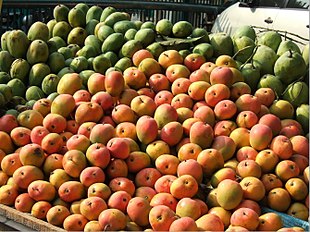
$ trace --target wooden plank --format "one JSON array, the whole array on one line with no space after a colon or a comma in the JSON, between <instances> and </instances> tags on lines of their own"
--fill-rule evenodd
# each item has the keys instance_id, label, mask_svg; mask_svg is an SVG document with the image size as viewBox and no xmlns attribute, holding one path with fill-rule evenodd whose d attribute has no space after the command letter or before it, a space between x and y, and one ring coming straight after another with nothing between
<instances>
[{"instance_id":1,"label":"wooden plank","mask_svg":"<svg viewBox=\"0 0 310 232\"><path fill-rule=\"evenodd\" d=\"M65 232L65 230L61 228L48 223L45 221L38 219L27 213L24 213L17 210L11 207L4 205L0 204L0 215L6 218L21 224L33 230L42 231L50 231Z\"/></svg>"}]
</instances>

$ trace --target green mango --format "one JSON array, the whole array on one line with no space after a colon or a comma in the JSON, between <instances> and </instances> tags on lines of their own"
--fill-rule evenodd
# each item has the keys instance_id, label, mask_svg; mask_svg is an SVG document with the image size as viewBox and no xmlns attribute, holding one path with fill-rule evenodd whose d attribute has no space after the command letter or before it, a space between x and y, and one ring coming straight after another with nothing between
<instances>
[{"instance_id":1,"label":"green mango","mask_svg":"<svg viewBox=\"0 0 310 232\"><path fill-rule=\"evenodd\" d=\"M102 54L102 56L103 56L109 59L111 63L111 66L114 66L115 64L119 59L118 55L114 52L110 51L107 52Z\"/></svg>"},{"instance_id":2,"label":"green mango","mask_svg":"<svg viewBox=\"0 0 310 232\"><path fill-rule=\"evenodd\" d=\"M72 61L70 65L70 68L74 70L77 74L78 73L82 71L87 69L88 67L88 63L87 58L82 56L77 56L79 57L75 57Z\"/></svg>"},{"instance_id":3,"label":"green mango","mask_svg":"<svg viewBox=\"0 0 310 232\"><path fill-rule=\"evenodd\" d=\"M285 84L287 85L291 83L306 74L307 67L305 61L300 53L289 50L281 55L276 61L274 65L274 72L275 76Z\"/></svg>"},{"instance_id":4,"label":"green mango","mask_svg":"<svg viewBox=\"0 0 310 232\"><path fill-rule=\"evenodd\" d=\"M253 59L253 64L260 69L261 73L261 76L265 74L274 74L274 72L273 68L276 61L278 57L273 49L265 45L259 45L256 50L254 55L253 56L252 61Z\"/></svg>"},{"instance_id":5,"label":"green mango","mask_svg":"<svg viewBox=\"0 0 310 232\"><path fill-rule=\"evenodd\" d=\"M85 40L84 42L85 46L90 45L88 46L92 46L95 50L97 54L99 54L101 50L102 42L94 35L88 35Z\"/></svg>"},{"instance_id":6,"label":"green mango","mask_svg":"<svg viewBox=\"0 0 310 232\"><path fill-rule=\"evenodd\" d=\"M62 47L58 49L57 52L61 53L64 57L66 61L68 58L73 58L74 56L73 51L68 47Z\"/></svg>"},{"instance_id":7,"label":"green mango","mask_svg":"<svg viewBox=\"0 0 310 232\"><path fill-rule=\"evenodd\" d=\"M80 9L75 7L71 9L70 10L68 14L68 21L71 27L73 28L78 27L82 27L82 28L86 26L86 16L84 12Z\"/></svg>"},{"instance_id":8,"label":"green mango","mask_svg":"<svg viewBox=\"0 0 310 232\"><path fill-rule=\"evenodd\" d=\"M90 45L86 45L76 53L76 57L77 56L85 57L87 59L91 57L93 57L97 56L99 52L96 49L96 48Z\"/></svg>"},{"instance_id":9,"label":"green mango","mask_svg":"<svg viewBox=\"0 0 310 232\"><path fill-rule=\"evenodd\" d=\"M276 52L282 40L282 38L280 34L278 32L274 31L269 31L265 32L261 35L257 37L258 43L258 44L263 45L265 45L269 47L274 51Z\"/></svg>"},{"instance_id":10,"label":"green mango","mask_svg":"<svg viewBox=\"0 0 310 232\"><path fill-rule=\"evenodd\" d=\"M95 19L99 21L103 10L100 6L96 5L94 5L90 7L87 12L86 17L86 22L87 24L90 20Z\"/></svg>"},{"instance_id":11,"label":"green mango","mask_svg":"<svg viewBox=\"0 0 310 232\"><path fill-rule=\"evenodd\" d=\"M79 75L82 80L83 85L86 86L87 86L87 83L90 76L96 72L93 70L84 70L80 72Z\"/></svg>"},{"instance_id":12,"label":"green mango","mask_svg":"<svg viewBox=\"0 0 310 232\"><path fill-rule=\"evenodd\" d=\"M115 12L114 12L107 16L107 17L104 21L106 25L111 26L109 27L113 28L114 24L119 21L128 20L130 20L130 18L128 14L124 12L121 12L117 11Z\"/></svg>"},{"instance_id":13,"label":"green mango","mask_svg":"<svg viewBox=\"0 0 310 232\"><path fill-rule=\"evenodd\" d=\"M10 68L14 60L15 60L8 51L2 50L4 51L0 51L0 71L5 72L7 72L7 74L10 70Z\"/></svg>"},{"instance_id":14,"label":"green mango","mask_svg":"<svg viewBox=\"0 0 310 232\"><path fill-rule=\"evenodd\" d=\"M28 48L30 42L27 36L23 30L18 29L16 30L12 30L7 36L7 48L11 55L16 58L25 58Z\"/></svg>"},{"instance_id":15,"label":"green mango","mask_svg":"<svg viewBox=\"0 0 310 232\"><path fill-rule=\"evenodd\" d=\"M234 53L236 54L234 57L234 59L239 61L243 63L245 63L251 56L255 47L255 42L250 38L246 36L242 36L233 40L234 49Z\"/></svg>"},{"instance_id":16,"label":"green mango","mask_svg":"<svg viewBox=\"0 0 310 232\"><path fill-rule=\"evenodd\" d=\"M60 77L58 75L54 74L48 74L50 75L46 75L43 80L41 86L42 91L47 95L51 95L50 94L57 91L57 86L60 80Z\"/></svg>"},{"instance_id":17,"label":"green mango","mask_svg":"<svg viewBox=\"0 0 310 232\"><path fill-rule=\"evenodd\" d=\"M111 27L107 25L103 25L101 26L100 26L97 32L97 38L102 42L104 42L107 38L109 36L114 33L113 27L112 29Z\"/></svg>"},{"instance_id":18,"label":"green mango","mask_svg":"<svg viewBox=\"0 0 310 232\"><path fill-rule=\"evenodd\" d=\"M111 67L111 63L109 59L106 57L102 55L98 55L100 56L95 57L92 63L93 65L93 67L94 71L100 73L104 75L107 69Z\"/></svg>"},{"instance_id":19,"label":"green mango","mask_svg":"<svg viewBox=\"0 0 310 232\"><path fill-rule=\"evenodd\" d=\"M30 27L27 34L28 38L31 41L38 40L42 40L46 43L49 38L49 30L48 26L45 23L38 21L34 23L30 26Z\"/></svg>"},{"instance_id":20,"label":"green mango","mask_svg":"<svg viewBox=\"0 0 310 232\"><path fill-rule=\"evenodd\" d=\"M27 51L26 57L29 64L32 65L38 63L44 63L47 61L49 54L49 49L47 44L42 40L37 39L37 40L32 41Z\"/></svg>"},{"instance_id":21,"label":"green mango","mask_svg":"<svg viewBox=\"0 0 310 232\"><path fill-rule=\"evenodd\" d=\"M26 86L20 79L16 78L12 79L6 84L11 87L13 95L15 96L24 97L25 95L26 90Z\"/></svg>"},{"instance_id":22,"label":"green mango","mask_svg":"<svg viewBox=\"0 0 310 232\"><path fill-rule=\"evenodd\" d=\"M258 68L251 63L248 63L244 65L240 68L241 73L244 78L245 83L249 85L253 94L256 90L258 85L261 78L260 72L259 68Z\"/></svg>"},{"instance_id":23,"label":"green mango","mask_svg":"<svg viewBox=\"0 0 310 232\"><path fill-rule=\"evenodd\" d=\"M214 51L214 56L217 57L221 55L227 55L232 56L234 48L233 47L233 41L231 37L227 34L218 32L220 33L214 33L210 39L210 43L213 47Z\"/></svg>"},{"instance_id":24,"label":"green mango","mask_svg":"<svg viewBox=\"0 0 310 232\"><path fill-rule=\"evenodd\" d=\"M57 22L64 21L68 21L68 14L70 9L65 5L63 4L59 4L55 6L53 11L53 15L55 19Z\"/></svg>"},{"instance_id":25,"label":"green mango","mask_svg":"<svg viewBox=\"0 0 310 232\"><path fill-rule=\"evenodd\" d=\"M32 108L34 104L35 104L37 100L29 100L31 101L27 101L25 105L25 106L29 106L28 107Z\"/></svg>"},{"instance_id":26,"label":"green mango","mask_svg":"<svg viewBox=\"0 0 310 232\"><path fill-rule=\"evenodd\" d=\"M232 37L234 39L244 36L246 36L250 38L254 41L256 40L256 33L254 29L254 28L249 25L245 25L238 27L233 34Z\"/></svg>"},{"instance_id":27,"label":"green mango","mask_svg":"<svg viewBox=\"0 0 310 232\"><path fill-rule=\"evenodd\" d=\"M156 34L154 30L149 28L141 28L140 31L139 29L135 35L134 40L139 41L140 41L143 47L143 48L147 48L146 47L154 42L156 37Z\"/></svg>"},{"instance_id":28,"label":"green mango","mask_svg":"<svg viewBox=\"0 0 310 232\"><path fill-rule=\"evenodd\" d=\"M49 49L49 54L54 53L52 52L57 52L58 49L67 45L65 41L60 37L59 36L56 36L52 37L52 38L48 40L47 44Z\"/></svg>"},{"instance_id":29,"label":"green mango","mask_svg":"<svg viewBox=\"0 0 310 232\"><path fill-rule=\"evenodd\" d=\"M155 26L155 31L159 34L165 36L171 36L172 32L173 23L170 20L166 19L162 19L158 21Z\"/></svg>"},{"instance_id":30,"label":"green mango","mask_svg":"<svg viewBox=\"0 0 310 232\"><path fill-rule=\"evenodd\" d=\"M192 53L191 51L187 49L182 49L184 50L180 50L179 52L183 58L184 60L186 56Z\"/></svg>"},{"instance_id":31,"label":"green mango","mask_svg":"<svg viewBox=\"0 0 310 232\"><path fill-rule=\"evenodd\" d=\"M129 20L124 20L122 21L116 22L113 27L114 32L121 33L124 35L125 34L127 30L132 29L137 29L137 28L134 22Z\"/></svg>"},{"instance_id":32,"label":"green mango","mask_svg":"<svg viewBox=\"0 0 310 232\"><path fill-rule=\"evenodd\" d=\"M301 53L301 51L297 44L290 40L282 40L277 50L277 55L280 56L287 51L291 50L299 53L300 55Z\"/></svg>"},{"instance_id":33,"label":"green mango","mask_svg":"<svg viewBox=\"0 0 310 232\"><path fill-rule=\"evenodd\" d=\"M114 33L110 35L103 41L103 42L101 50L102 53L104 53L108 51L111 51L118 52L120 48L121 48L124 43L124 38L122 34L120 33Z\"/></svg>"},{"instance_id":34,"label":"green mango","mask_svg":"<svg viewBox=\"0 0 310 232\"><path fill-rule=\"evenodd\" d=\"M297 108L295 112L296 116L296 120L302 125L303 130L305 134L309 133L309 104L303 104L298 107Z\"/></svg>"},{"instance_id":35,"label":"green mango","mask_svg":"<svg viewBox=\"0 0 310 232\"><path fill-rule=\"evenodd\" d=\"M25 83L27 83L28 79L27 81L28 74L30 70L30 64L25 59L19 58L20 59L16 59L12 64L10 70L10 76L13 78L17 78L24 82Z\"/></svg>"},{"instance_id":36,"label":"green mango","mask_svg":"<svg viewBox=\"0 0 310 232\"><path fill-rule=\"evenodd\" d=\"M136 40L130 40L125 43L124 44L121 49L121 54L125 57L133 58L131 57L135 54L134 53L143 48L143 46L141 42Z\"/></svg>"},{"instance_id":37,"label":"green mango","mask_svg":"<svg viewBox=\"0 0 310 232\"><path fill-rule=\"evenodd\" d=\"M195 45L197 45L201 43L210 43L210 41L209 34L205 28L201 28L197 27L198 28L194 28L191 35L192 38L196 38L201 37L200 39L192 43Z\"/></svg>"},{"instance_id":38,"label":"green mango","mask_svg":"<svg viewBox=\"0 0 310 232\"><path fill-rule=\"evenodd\" d=\"M296 108L303 104L309 103L309 89L308 85L304 82L300 81L298 81L290 84L285 90L282 97L283 99L288 101Z\"/></svg>"},{"instance_id":39,"label":"green mango","mask_svg":"<svg viewBox=\"0 0 310 232\"><path fill-rule=\"evenodd\" d=\"M187 21L182 20L175 23L172 28L172 33L174 37L179 38L185 38L189 37L192 33L193 29L193 27L191 23Z\"/></svg>"},{"instance_id":40,"label":"green mango","mask_svg":"<svg viewBox=\"0 0 310 232\"><path fill-rule=\"evenodd\" d=\"M54 92L50 94L47 96L47 99L51 100L52 103L53 101L59 94L56 92Z\"/></svg>"},{"instance_id":41,"label":"green mango","mask_svg":"<svg viewBox=\"0 0 310 232\"><path fill-rule=\"evenodd\" d=\"M68 35L72 29L72 28L69 23L64 21L59 21L61 22L57 22L53 28L52 35L52 37L58 36L62 38L65 42L67 39Z\"/></svg>"},{"instance_id":42,"label":"green mango","mask_svg":"<svg viewBox=\"0 0 310 232\"><path fill-rule=\"evenodd\" d=\"M52 19L48 21L46 25L47 25L49 31L49 35L48 39L50 39L53 35L53 29L54 27L57 23L56 19Z\"/></svg>"},{"instance_id":43,"label":"green mango","mask_svg":"<svg viewBox=\"0 0 310 232\"><path fill-rule=\"evenodd\" d=\"M37 86L31 86L26 90L25 97L27 101L34 100L38 100L45 97L45 95L41 88Z\"/></svg>"},{"instance_id":44,"label":"green mango","mask_svg":"<svg viewBox=\"0 0 310 232\"><path fill-rule=\"evenodd\" d=\"M69 44L67 47L71 50L73 57L77 55L76 54L81 48L79 45L75 44Z\"/></svg>"},{"instance_id":45,"label":"green mango","mask_svg":"<svg viewBox=\"0 0 310 232\"><path fill-rule=\"evenodd\" d=\"M132 40L134 39L137 32L137 29L132 28L128 30L127 30L124 35L125 40L127 41Z\"/></svg>"},{"instance_id":46,"label":"green mango","mask_svg":"<svg viewBox=\"0 0 310 232\"><path fill-rule=\"evenodd\" d=\"M262 76L258 84L257 88L265 88L267 87L273 89L278 97L280 97L282 94L285 88L284 84L277 78L274 75L270 74L266 74Z\"/></svg>"},{"instance_id":47,"label":"green mango","mask_svg":"<svg viewBox=\"0 0 310 232\"><path fill-rule=\"evenodd\" d=\"M5 100L5 104L9 102L12 99L13 95L13 91L11 87L6 84L0 84L0 91L3 95Z\"/></svg>"},{"instance_id":48,"label":"green mango","mask_svg":"<svg viewBox=\"0 0 310 232\"><path fill-rule=\"evenodd\" d=\"M64 57L61 53L57 52L53 52L51 55L50 53L47 63L49 66L51 70L51 73L58 73L61 69L65 67L65 61Z\"/></svg>"},{"instance_id":49,"label":"green mango","mask_svg":"<svg viewBox=\"0 0 310 232\"><path fill-rule=\"evenodd\" d=\"M68 35L67 42L67 44L76 44L80 46L81 48L84 44L84 42L87 36L87 33L85 29L81 27L76 27L72 29Z\"/></svg>"},{"instance_id":50,"label":"green mango","mask_svg":"<svg viewBox=\"0 0 310 232\"><path fill-rule=\"evenodd\" d=\"M8 109L5 114L7 114L15 116L15 118L17 118L19 113L16 109Z\"/></svg>"},{"instance_id":51,"label":"green mango","mask_svg":"<svg viewBox=\"0 0 310 232\"><path fill-rule=\"evenodd\" d=\"M99 21L95 19L92 19L88 22L87 23L85 29L88 35L93 35L95 34L95 30L96 26L99 22Z\"/></svg>"},{"instance_id":52,"label":"green mango","mask_svg":"<svg viewBox=\"0 0 310 232\"><path fill-rule=\"evenodd\" d=\"M146 21L142 23L139 29L147 28L151 29L155 31L156 29L156 24L152 21Z\"/></svg>"},{"instance_id":53,"label":"green mango","mask_svg":"<svg viewBox=\"0 0 310 232\"><path fill-rule=\"evenodd\" d=\"M10 31L8 31L4 32L1 36L1 49L4 51L8 51L7 44L8 34L9 36Z\"/></svg>"},{"instance_id":54,"label":"green mango","mask_svg":"<svg viewBox=\"0 0 310 232\"><path fill-rule=\"evenodd\" d=\"M127 57L122 57L124 58L119 59L114 66L115 68L119 69L123 72L128 68L132 66L133 64L132 65L132 61L131 59Z\"/></svg>"},{"instance_id":55,"label":"green mango","mask_svg":"<svg viewBox=\"0 0 310 232\"><path fill-rule=\"evenodd\" d=\"M206 43L201 43L197 45L193 48L193 53L197 53L204 56L206 60L207 60L211 59L214 53L214 50L211 44L204 42Z\"/></svg>"},{"instance_id":56,"label":"green mango","mask_svg":"<svg viewBox=\"0 0 310 232\"><path fill-rule=\"evenodd\" d=\"M88 9L89 11L89 6L85 3L81 2L77 4L76 3L75 8L82 10L86 16Z\"/></svg>"},{"instance_id":57,"label":"green mango","mask_svg":"<svg viewBox=\"0 0 310 232\"><path fill-rule=\"evenodd\" d=\"M69 67L74 58L73 56L73 58L69 58L65 60L65 66Z\"/></svg>"},{"instance_id":58,"label":"green mango","mask_svg":"<svg viewBox=\"0 0 310 232\"><path fill-rule=\"evenodd\" d=\"M40 87L42 82L45 77L51 73L51 69L50 68L47 64L43 63L38 63L34 65L30 68L29 75L29 85L31 86L35 85Z\"/></svg>"},{"instance_id":59,"label":"green mango","mask_svg":"<svg viewBox=\"0 0 310 232\"><path fill-rule=\"evenodd\" d=\"M60 78L64 76L65 74L70 73L75 73L75 72L72 68L68 67L65 67L61 69L57 74L57 76L61 77Z\"/></svg>"},{"instance_id":60,"label":"green mango","mask_svg":"<svg viewBox=\"0 0 310 232\"><path fill-rule=\"evenodd\" d=\"M0 84L6 84L12 79L10 75L6 72L0 71Z\"/></svg>"},{"instance_id":61,"label":"green mango","mask_svg":"<svg viewBox=\"0 0 310 232\"><path fill-rule=\"evenodd\" d=\"M158 59L159 55L166 49L158 42L153 42L153 43L147 46L146 49L150 51L155 59Z\"/></svg>"},{"instance_id":62,"label":"green mango","mask_svg":"<svg viewBox=\"0 0 310 232\"><path fill-rule=\"evenodd\" d=\"M99 21L102 22L104 22L108 16L117 11L114 7L110 6L108 6L104 8L101 14L100 19Z\"/></svg>"}]
</instances>

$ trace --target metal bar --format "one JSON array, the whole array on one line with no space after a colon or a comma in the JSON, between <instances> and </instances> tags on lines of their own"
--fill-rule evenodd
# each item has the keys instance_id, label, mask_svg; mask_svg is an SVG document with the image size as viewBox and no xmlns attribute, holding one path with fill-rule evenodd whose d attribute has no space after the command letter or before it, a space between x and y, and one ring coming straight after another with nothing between
<instances>
[{"instance_id":1,"label":"metal bar","mask_svg":"<svg viewBox=\"0 0 310 232\"><path fill-rule=\"evenodd\" d=\"M152 2L130 1L123 1L119 0L117 1L105 1L99 3L95 1L85 1L86 4L95 4L101 6L112 6L116 8L131 8L142 9L163 10L185 11L188 12L221 12L226 7L220 6L209 5L199 4L178 3L166 2ZM36 6L37 7L53 7L59 3L59 1L54 1L52 0L47 2L43 1L28 1L27 4L30 7ZM20 1L14 0L10 0L9 2L5 1L3 3L3 7L24 7L25 3ZM77 4L81 0L73 0L68 2L62 1L61 3L69 6L73 6Z\"/></svg>"}]
</instances>

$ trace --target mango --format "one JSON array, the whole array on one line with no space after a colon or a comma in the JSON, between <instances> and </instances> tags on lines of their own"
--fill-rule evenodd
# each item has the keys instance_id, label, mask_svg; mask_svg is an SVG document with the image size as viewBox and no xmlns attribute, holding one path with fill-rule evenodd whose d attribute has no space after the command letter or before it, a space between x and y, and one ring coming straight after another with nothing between
<instances>
[{"instance_id":1,"label":"mango","mask_svg":"<svg viewBox=\"0 0 310 232\"><path fill-rule=\"evenodd\" d=\"M19 58L20 59L16 59L12 64L10 70L10 76L13 78L17 78L26 83L27 80L26 79L28 75L30 69L30 65L25 59Z\"/></svg>"},{"instance_id":2,"label":"mango","mask_svg":"<svg viewBox=\"0 0 310 232\"><path fill-rule=\"evenodd\" d=\"M49 30L46 24L42 22L38 21L34 23L30 26L30 27L28 31L27 36L30 41L39 40L43 40L45 43L49 38Z\"/></svg>"},{"instance_id":3,"label":"mango","mask_svg":"<svg viewBox=\"0 0 310 232\"><path fill-rule=\"evenodd\" d=\"M59 4L55 6L53 11L53 15L55 19L57 22L64 21L68 21L68 17L69 9L66 5L62 4Z\"/></svg>"},{"instance_id":4,"label":"mango","mask_svg":"<svg viewBox=\"0 0 310 232\"><path fill-rule=\"evenodd\" d=\"M111 27L112 29L114 25L114 24L118 22L118 21L129 20L130 20L129 15L126 13L117 11L115 12L114 12L107 16L105 20L104 19L105 24Z\"/></svg>"},{"instance_id":5,"label":"mango","mask_svg":"<svg viewBox=\"0 0 310 232\"><path fill-rule=\"evenodd\" d=\"M290 50L282 54L275 62L273 67L275 76L281 80L284 84L289 84L306 74L306 71L307 67L305 61L300 53Z\"/></svg>"},{"instance_id":6,"label":"mango","mask_svg":"<svg viewBox=\"0 0 310 232\"><path fill-rule=\"evenodd\" d=\"M302 104L296 109L295 113L296 115L296 119L302 126L303 130L305 133L305 134L309 133L309 104Z\"/></svg>"},{"instance_id":7,"label":"mango","mask_svg":"<svg viewBox=\"0 0 310 232\"><path fill-rule=\"evenodd\" d=\"M94 71L102 74L105 74L106 70L112 66L111 63L111 62L108 58L103 55L100 55L95 57L92 63Z\"/></svg>"},{"instance_id":8,"label":"mango","mask_svg":"<svg viewBox=\"0 0 310 232\"><path fill-rule=\"evenodd\" d=\"M82 80L78 74L76 73L67 73L69 74L65 74L60 80L57 87L57 93L62 94L69 94L73 95L76 91L82 88Z\"/></svg>"},{"instance_id":9,"label":"mango","mask_svg":"<svg viewBox=\"0 0 310 232\"><path fill-rule=\"evenodd\" d=\"M96 26L99 22L97 19L92 19L88 22L87 23L85 29L88 35L94 35Z\"/></svg>"},{"instance_id":10,"label":"mango","mask_svg":"<svg viewBox=\"0 0 310 232\"><path fill-rule=\"evenodd\" d=\"M57 91L57 87L60 80L60 77L55 74L48 74L50 75L46 75L43 80L41 86L42 91L47 95L51 94L52 93Z\"/></svg>"},{"instance_id":11,"label":"mango","mask_svg":"<svg viewBox=\"0 0 310 232\"><path fill-rule=\"evenodd\" d=\"M51 73L58 73L61 69L65 67L65 61L64 56L60 53L58 52L54 52L49 55L49 57L47 63L49 66L51 70Z\"/></svg>"},{"instance_id":12,"label":"mango","mask_svg":"<svg viewBox=\"0 0 310 232\"><path fill-rule=\"evenodd\" d=\"M100 18L100 22L104 22L109 15L117 11L114 7L110 6L108 6L104 8L101 14Z\"/></svg>"},{"instance_id":13,"label":"mango","mask_svg":"<svg viewBox=\"0 0 310 232\"><path fill-rule=\"evenodd\" d=\"M72 28L79 27L85 27L86 23L86 18L85 14L81 9L74 7L69 11L68 16L68 21L70 25Z\"/></svg>"},{"instance_id":14,"label":"mango","mask_svg":"<svg viewBox=\"0 0 310 232\"><path fill-rule=\"evenodd\" d=\"M296 82L294 82L289 85L283 93L283 99L289 101L295 108L301 106L299 105L304 104L308 103L309 95L309 89L308 85L304 82L300 81Z\"/></svg>"},{"instance_id":15,"label":"mango","mask_svg":"<svg viewBox=\"0 0 310 232\"><path fill-rule=\"evenodd\" d=\"M45 95L41 88L37 86L31 86L26 90L25 97L27 101L34 100L38 100L45 97Z\"/></svg>"},{"instance_id":16,"label":"mango","mask_svg":"<svg viewBox=\"0 0 310 232\"><path fill-rule=\"evenodd\" d=\"M14 59L8 51L2 50L4 51L0 51L0 71L4 72L9 73L12 62L13 64Z\"/></svg>"},{"instance_id":17,"label":"mango","mask_svg":"<svg viewBox=\"0 0 310 232\"><path fill-rule=\"evenodd\" d=\"M4 32L1 37L1 47L3 51L8 51L7 44L8 34L9 36L10 30L9 30L5 32Z\"/></svg>"},{"instance_id":18,"label":"mango","mask_svg":"<svg viewBox=\"0 0 310 232\"><path fill-rule=\"evenodd\" d=\"M34 40L30 45L27 51L27 55L26 53L27 60L31 66L32 65L38 63L44 63L47 61L49 54L49 50L47 44L42 40L37 39L39 40Z\"/></svg>"},{"instance_id":19,"label":"mango","mask_svg":"<svg viewBox=\"0 0 310 232\"><path fill-rule=\"evenodd\" d=\"M80 46L81 48L84 44L84 42L87 36L86 30L84 28L80 27L76 27L72 29L68 35L67 42L69 44L76 44Z\"/></svg>"},{"instance_id":20,"label":"mango","mask_svg":"<svg viewBox=\"0 0 310 232\"><path fill-rule=\"evenodd\" d=\"M134 22L129 20L125 20L117 22L113 25L113 30L118 33L123 33L121 34L125 35L126 31L130 29L137 29L137 28Z\"/></svg>"},{"instance_id":21,"label":"mango","mask_svg":"<svg viewBox=\"0 0 310 232\"><path fill-rule=\"evenodd\" d=\"M130 58L134 55L134 53L143 48L143 44L139 41L135 40L130 40L126 42L125 42L121 49L121 52L122 56Z\"/></svg>"},{"instance_id":22,"label":"mango","mask_svg":"<svg viewBox=\"0 0 310 232\"><path fill-rule=\"evenodd\" d=\"M86 23L87 23L93 19L95 19L99 21L103 10L100 6L96 5L92 5L94 6L91 6L88 10L86 14Z\"/></svg>"},{"instance_id":23,"label":"mango","mask_svg":"<svg viewBox=\"0 0 310 232\"><path fill-rule=\"evenodd\" d=\"M217 195L216 197L217 201L221 207L227 210L229 210L233 209L239 205L243 198L243 190L240 184L237 182L233 180L228 179L224 179L218 184L217 191Z\"/></svg>"},{"instance_id":24,"label":"mango","mask_svg":"<svg viewBox=\"0 0 310 232\"><path fill-rule=\"evenodd\" d=\"M15 96L24 97L25 95L26 90L26 86L21 80L17 78L14 78L8 82L7 85L11 87L12 89L13 95Z\"/></svg>"},{"instance_id":25,"label":"mango","mask_svg":"<svg viewBox=\"0 0 310 232\"><path fill-rule=\"evenodd\" d=\"M61 22L57 22L54 26L52 32L52 37L58 36L62 38L65 42L67 39L68 35L72 28L68 22L64 21L59 21Z\"/></svg>"},{"instance_id":26,"label":"mango","mask_svg":"<svg viewBox=\"0 0 310 232\"><path fill-rule=\"evenodd\" d=\"M124 42L124 38L122 34L120 33L114 33L110 35L103 41L102 47L101 49L102 53L104 53L108 51L111 51L118 52L119 50L122 46Z\"/></svg>"},{"instance_id":27,"label":"mango","mask_svg":"<svg viewBox=\"0 0 310 232\"><path fill-rule=\"evenodd\" d=\"M155 31L149 28L143 28L139 30L138 30L136 34L135 35L134 39L141 42L143 47L145 48L149 45L155 41L156 34Z\"/></svg>"},{"instance_id":28,"label":"mango","mask_svg":"<svg viewBox=\"0 0 310 232\"><path fill-rule=\"evenodd\" d=\"M273 68L276 61L278 57L273 49L265 45L259 45L253 56L252 61L253 59L253 64L260 69L261 76L265 74L274 74L274 70Z\"/></svg>"},{"instance_id":29,"label":"mango","mask_svg":"<svg viewBox=\"0 0 310 232\"><path fill-rule=\"evenodd\" d=\"M8 34L7 39L7 48L11 55L16 58L25 58L30 41L29 40L26 34L26 33L21 30L17 29L19 30L13 30Z\"/></svg>"},{"instance_id":30,"label":"mango","mask_svg":"<svg viewBox=\"0 0 310 232\"><path fill-rule=\"evenodd\" d=\"M45 77L46 76L51 73L51 69L50 68L47 64L43 63L38 63L34 65L33 65L30 70L29 73L29 85L31 86L35 85L40 87L42 82Z\"/></svg>"},{"instance_id":31,"label":"mango","mask_svg":"<svg viewBox=\"0 0 310 232\"><path fill-rule=\"evenodd\" d=\"M47 44L49 48L49 52L50 54L57 51L58 49L67 45L65 41L65 40L58 36L55 36L51 38L47 41Z\"/></svg>"}]
</instances>

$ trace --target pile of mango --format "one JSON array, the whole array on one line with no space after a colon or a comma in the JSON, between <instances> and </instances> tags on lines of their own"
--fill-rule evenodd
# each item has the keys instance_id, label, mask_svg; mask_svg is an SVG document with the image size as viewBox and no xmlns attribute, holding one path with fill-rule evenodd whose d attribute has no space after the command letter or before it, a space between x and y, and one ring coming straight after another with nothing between
<instances>
[{"instance_id":1,"label":"pile of mango","mask_svg":"<svg viewBox=\"0 0 310 232\"><path fill-rule=\"evenodd\" d=\"M205 230L229 231L252 230L286 230L284 222L276 212L262 212L262 206L291 215L299 224L289 228L295 231L309 228L308 220L309 196L309 44L300 45L271 30L259 32L250 26L241 27L231 35L224 33L210 33L203 28L194 28L189 21L172 22L164 18L157 22L132 20L130 14L113 8L79 3L71 9L60 3L53 10L54 18L46 23L37 21L26 32L17 28L1 34L0 69L0 202L69 231L136 230L190 231Z\"/></svg>"}]
</instances>

